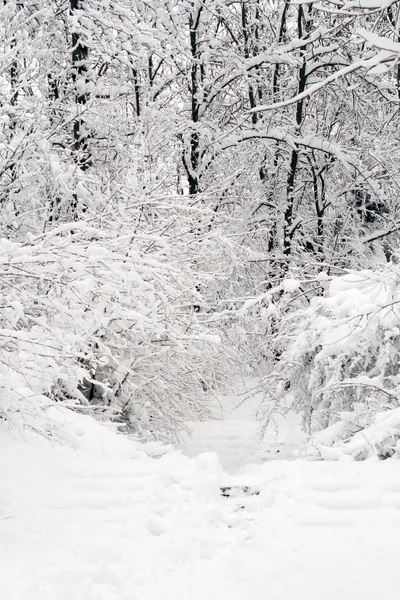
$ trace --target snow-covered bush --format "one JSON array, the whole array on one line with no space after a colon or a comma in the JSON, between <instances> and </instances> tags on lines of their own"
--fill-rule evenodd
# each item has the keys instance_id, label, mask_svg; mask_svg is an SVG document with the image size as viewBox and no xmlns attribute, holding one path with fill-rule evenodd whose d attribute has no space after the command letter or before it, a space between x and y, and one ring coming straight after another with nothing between
<instances>
[{"instance_id":1,"label":"snow-covered bush","mask_svg":"<svg viewBox=\"0 0 400 600\"><path fill-rule=\"evenodd\" d=\"M0 243L1 276L0 281L0 415L11 423L35 426L39 411L56 400L80 410L94 411L98 416L124 423L127 429L142 438L163 435L165 439L178 432L183 421L208 415L207 397L216 390L227 374L228 354L217 334L201 323L202 315L194 311L194 305L201 303L201 296L196 290L202 274L192 272L185 244L175 243L174 247L164 238L150 235L126 233L123 224L108 228L78 222L59 226L48 233L34 237L22 244L3 239Z\"/></svg>"},{"instance_id":2,"label":"snow-covered bush","mask_svg":"<svg viewBox=\"0 0 400 600\"><path fill-rule=\"evenodd\" d=\"M262 381L265 398L261 418L266 422L273 411L285 411L293 408L303 414L305 427L312 437L312 444L317 447L317 455L333 455L322 451L320 446L330 446L343 440L343 451L360 459L375 453L383 457L392 454L400 435L400 417L397 413L400 402L400 267L395 264L383 266L381 271L350 272L325 282L321 276L321 285L327 286L324 294L313 297L309 304L288 312L282 319L277 341L284 339L287 346L271 373ZM348 440L359 433L349 444Z\"/></svg>"}]
</instances>

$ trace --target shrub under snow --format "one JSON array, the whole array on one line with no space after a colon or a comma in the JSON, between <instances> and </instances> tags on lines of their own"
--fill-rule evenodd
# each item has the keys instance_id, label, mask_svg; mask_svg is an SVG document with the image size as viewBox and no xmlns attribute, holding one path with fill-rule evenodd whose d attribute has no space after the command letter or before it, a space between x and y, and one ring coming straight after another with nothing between
<instances>
[{"instance_id":1,"label":"shrub under snow","mask_svg":"<svg viewBox=\"0 0 400 600\"><path fill-rule=\"evenodd\" d=\"M286 342L286 348L272 372L263 382L266 399L263 408L262 418L266 422L273 412L295 409L303 414L306 429L311 435L311 448L308 452L317 457L336 458L345 453L359 460L375 454L383 458L397 452L400 430L400 267L392 264L379 271L350 272L342 277L333 278L327 285L324 295L314 297L306 307L299 308L283 317L277 343Z\"/></svg>"},{"instance_id":2,"label":"shrub under snow","mask_svg":"<svg viewBox=\"0 0 400 600\"><path fill-rule=\"evenodd\" d=\"M76 409L93 411L99 416L125 424L127 430L145 438L162 434L167 438L179 430L183 421L207 415L207 396L223 379L226 367L225 352L218 336L204 326L192 306L200 301L196 288L200 275L191 272L189 263L176 247L173 252L165 239L124 233L123 228L106 230L83 223L61 225L54 230L22 244L0 239L0 416L8 422L18 426L37 427L47 407L58 401ZM51 422L46 425L51 434Z\"/></svg>"}]
</instances>

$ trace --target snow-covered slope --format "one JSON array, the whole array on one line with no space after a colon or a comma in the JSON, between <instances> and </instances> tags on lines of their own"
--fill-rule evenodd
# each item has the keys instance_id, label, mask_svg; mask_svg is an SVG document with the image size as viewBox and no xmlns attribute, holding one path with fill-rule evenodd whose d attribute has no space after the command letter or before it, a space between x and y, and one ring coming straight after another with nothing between
<instances>
[{"instance_id":1,"label":"snow-covered slope","mask_svg":"<svg viewBox=\"0 0 400 600\"><path fill-rule=\"evenodd\" d=\"M222 473L216 454L208 453L192 459L173 451L157 459L150 458L125 439L117 437L100 425L74 417L68 433L75 439L75 448L54 446L43 440L30 436L23 440L8 432L0 435L0 600L195 600L327 600L397 600L400 587L397 541L400 530L400 485L398 461L356 463L352 462L321 463L284 460L249 466L234 476ZM245 484L259 494L221 497L219 487Z\"/></svg>"}]
</instances>

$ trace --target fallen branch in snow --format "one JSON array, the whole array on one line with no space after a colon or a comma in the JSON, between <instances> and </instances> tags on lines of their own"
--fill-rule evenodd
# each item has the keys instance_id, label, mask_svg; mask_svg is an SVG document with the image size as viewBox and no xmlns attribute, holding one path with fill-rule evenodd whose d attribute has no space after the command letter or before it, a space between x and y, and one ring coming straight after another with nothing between
<instances>
[{"instance_id":1,"label":"fallen branch in snow","mask_svg":"<svg viewBox=\"0 0 400 600\"><path fill-rule=\"evenodd\" d=\"M220 488L222 497L235 497L246 496L259 495L260 491L259 489L247 486L225 486Z\"/></svg>"}]
</instances>

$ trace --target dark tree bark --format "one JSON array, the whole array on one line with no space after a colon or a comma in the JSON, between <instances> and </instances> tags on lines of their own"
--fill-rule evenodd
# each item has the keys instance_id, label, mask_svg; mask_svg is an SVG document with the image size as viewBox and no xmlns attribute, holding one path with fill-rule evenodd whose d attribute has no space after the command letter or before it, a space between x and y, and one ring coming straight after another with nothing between
<instances>
[{"instance_id":1,"label":"dark tree bark","mask_svg":"<svg viewBox=\"0 0 400 600\"><path fill-rule=\"evenodd\" d=\"M300 154L300 149L297 144L291 153L289 165L289 169L286 187L286 206L284 214L283 239L283 254L287 258L292 254L292 242L295 231L294 222L295 187L299 164ZM299 5L298 10L297 22L298 38L305 39L309 34L309 22L307 12L313 10L311 6L303 8L303 5ZM297 93L300 94L305 91L307 83L307 63L304 54L298 76L298 86ZM296 134L300 135L305 112L305 99L297 101L296 108L295 120L296 128Z\"/></svg>"},{"instance_id":2,"label":"dark tree bark","mask_svg":"<svg viewBox=\"0 0 400 600\"><path fill-rule=\"evenodd\" d=\"M190 74L191 116L193 126L193 130L190 135L189 148L189 152L183 151L183 162L187 176L190 195L195 195L199 193L200 189L200 180L198 171L200 166L201 155L200 148L200 134L198 130L198 124L200 120L200 110L201 104L200 95L202 91L202 84L205 76L204 67L201 62L201 52L199 42L199 28L204 4L199 9L196 15L190 13L189 18L191 63Z\"/></svg>"},{"instance_id":3,"label":"dark tree bark","mask_svg":"<svg viewBox=\"0 0 400 600\"><path fill-rule=\"evenodd\" d=\"M71 59L72 57L72 80L75 86L75 100L77 109L77 113L73 123L73 143L72 145L74 161L81 171L86 172L92 165L92 156L89 145L89 135L85 124L84 113L90 98L89 94L84 87L88 80L88 67L89 49L82 39L81 33L77 31L73 31L71 36L72 50ZM70 0L70 15L74 16L78 10L82 10L84 5L81 0ZM72 205L72 215L74 219L78 219L78 206L79 200L77 192L74 191ZM81 209L85 210L84 205Z\"/></svg>"},{"instance_id":4,"label":"dark tree bark","mask_svg":"<svg viewBox=\"0 0 400 600\"><path fill-rule=\"evenodd\" d=\"M13 108L17 106L20 91L19 86L20 71L17 54L17 41L15 37L13 37L10 44L12 50L16 51L11 63L9 71L10 75L10 83L11 91L10 104ZM11 190L18 192L18 186L17 182L18 178L18 169L16 163L11 156L7 169L10 179L4 194L2 194L1 201L3 202L9 198ZM17 123L15 113L13 113L9 123L10 138L16 133ZM24 9L24 2L17 2L16 7L17 11ZM15 215L19 215L19 210L14 203ZM4 4L5 5L9 4L9 0L3 0Z\"/></svg>"}]
</instances>

